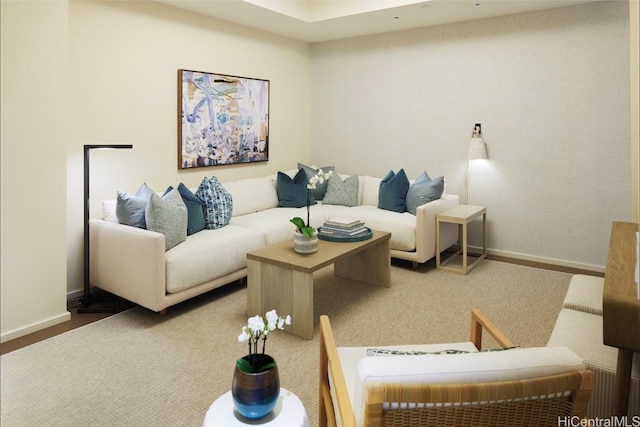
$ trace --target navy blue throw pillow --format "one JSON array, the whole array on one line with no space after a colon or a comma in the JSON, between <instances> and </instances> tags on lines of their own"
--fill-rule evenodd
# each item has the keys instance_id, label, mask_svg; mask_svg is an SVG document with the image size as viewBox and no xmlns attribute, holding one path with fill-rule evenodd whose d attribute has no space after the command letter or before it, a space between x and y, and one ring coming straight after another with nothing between
<instances>
[{"instance_id":1,"label":"navy blue throw pillow","mask_svg":"<svg viewBox=\"0 0 640 427\"><path fill-rule=\"evenodd\" d=\"M406 209L406 197L410 184L405 172L404 169L400 169L396 175L392 170L382 179L379 189L379 197L378 208L403 213Z\"/></svg>"}]
</instances>

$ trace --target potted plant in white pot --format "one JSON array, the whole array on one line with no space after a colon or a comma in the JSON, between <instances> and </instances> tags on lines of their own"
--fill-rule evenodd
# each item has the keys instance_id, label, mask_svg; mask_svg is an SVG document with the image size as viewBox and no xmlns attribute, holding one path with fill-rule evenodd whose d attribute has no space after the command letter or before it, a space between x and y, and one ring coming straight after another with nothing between
<instances>
[{"instance_id":1,"label":"potted plant in white pot","mask_svg":"<svg viewBox=\"0 0 640 427\"><path fill-rule=\"evenodd\" d=\"M295 217L290 220L296 227L294 234L294 249L297 253L304 254L311 254L317 252L318 242L318 237L317 230L310 225L310 214L311 190L315 189L317 184L321 184L331 176L332 171L325 172L319 168L317 174L310 178L307 187L307 196L306 200L307 216L306 224L301 217Z\"/></svg>"}]
</instances>

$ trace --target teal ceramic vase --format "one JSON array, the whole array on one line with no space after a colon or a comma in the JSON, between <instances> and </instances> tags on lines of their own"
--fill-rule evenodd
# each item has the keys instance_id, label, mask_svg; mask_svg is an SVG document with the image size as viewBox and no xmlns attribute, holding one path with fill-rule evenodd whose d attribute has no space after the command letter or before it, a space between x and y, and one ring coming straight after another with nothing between
<instances>
[{"instance_id":1,"label":"teal ceramic vase","mask_svg":"<svg viewBox=\"0 0 640 427\"><path fill-rule=\"evenodd\" d=\"M259 419L269 414L274 408L278 400L280 388L279 375L277 365L263 372L249 373L241 371L236 365L233 377L232 388L232 396L235 407L238 413L249 419ZM260 366L275 362L271 356L263 354L253 354L242 358Z\"/></svg>"}]
</instances>

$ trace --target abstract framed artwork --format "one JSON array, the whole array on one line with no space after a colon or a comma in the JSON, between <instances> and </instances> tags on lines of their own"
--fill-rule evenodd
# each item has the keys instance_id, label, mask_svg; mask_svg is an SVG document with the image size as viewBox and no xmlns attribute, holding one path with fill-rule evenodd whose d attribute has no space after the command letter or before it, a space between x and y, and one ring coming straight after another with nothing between
<instances>
[{"instance_id":1,"label":"abstract framed artwork","mask_svg":"<svg viewBox=\"0 0 640 427\"><path fill-rule=\"evenodd\" d=\"M269 80L242 77L180 69L178 69L178 169L185 169L212 166L268 161L269 143L269 106L270 84Z\"/></svg>"}]
</instances>

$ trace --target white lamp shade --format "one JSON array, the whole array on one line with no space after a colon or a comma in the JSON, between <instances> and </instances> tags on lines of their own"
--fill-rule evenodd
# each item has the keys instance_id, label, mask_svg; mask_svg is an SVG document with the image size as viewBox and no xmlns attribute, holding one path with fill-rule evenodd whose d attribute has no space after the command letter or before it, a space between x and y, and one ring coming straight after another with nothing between
<instances>
[{"instance_id":1,"label":"white lamp shade","mask_svg":"<svg viewBox=\"0 0 640 427\"><path fill-rule=\"evenodd\" d=\"M472 137L470 143L468 152L467 157L468 160L487 159L487 155L486 148L483 138L479 137Z\"/></svg>"}]
</instances>

